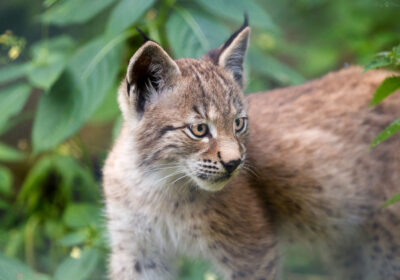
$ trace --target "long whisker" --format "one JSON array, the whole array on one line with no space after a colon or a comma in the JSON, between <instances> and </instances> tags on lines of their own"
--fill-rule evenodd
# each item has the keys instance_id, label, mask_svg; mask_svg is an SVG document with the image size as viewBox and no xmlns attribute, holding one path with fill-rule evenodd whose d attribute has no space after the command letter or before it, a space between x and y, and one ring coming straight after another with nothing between
<instances>
[{"instance_id":1,"label":"long whisker","mask_svg":"<svg viewBox=\"0 0 400 280\"><path fill-rule=\"evenodd\" d=\"M144 173L151 173L157 171L169 169L172 169L182 167L179 165L172 165L166 166L168 165L162 166L161 167L157 165L157 166L144 170Z\"/></svg>"},{"instance_id":2,"label":"long whisker","mask_svg":"<svg viewBox=\"0 0 400 280\"><path fill-rule=\"evenodd\" d=\"M164 180L165 180L173 176L175 176L181 173L183 173L182 170L178 170L174 172L170 174L169 174L162 178L158 180L153 184L156 185Z\"/></svg>"},{"instance_id":3,"label":"long whisker","mask_svg":"<svg viewBox=\"0 0 400 280\"><path fill-rule=\"evenodd\" d=\"M188 174L184 174L184 175L173 181L171 184L172 185L178 181L186 177L190 178Z\"/></svg>"},{"instance_id":4,"label":"long whisker","mask_svg":"<svg viewBox=\"0 0 400 280\"><path fill-rule=\"evenodd\" d=\"M243 166L243 168L244 170L249 172L255 176L257 178L261 177L259 175L249 163L245 162Z\"/></svg>"},{"instance_id":5,"label":"long whisker","mask_svg":"<svg viewBox=\"0 0 400 280\"><path fill-rule=\"evenodd\" d=\"M171 166L169 167L157 167L150 169L148 169L145 171L146 173L151 172L165 170L171 169L175 169L180 166Z\"/></svg>"}]
</instances>

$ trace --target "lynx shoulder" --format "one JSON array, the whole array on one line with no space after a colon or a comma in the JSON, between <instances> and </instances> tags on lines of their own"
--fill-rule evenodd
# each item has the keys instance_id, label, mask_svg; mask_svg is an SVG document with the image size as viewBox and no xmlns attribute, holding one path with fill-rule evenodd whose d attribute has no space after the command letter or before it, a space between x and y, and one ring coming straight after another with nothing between
<instances>
[{"instance_id":1,"label":"lynx shoulder","mask_svg":"<svg viewBox=\"0 0 400 280\"><path fill-rule=\"evenodd\" d=\"M360 68L352 67L300 86L251 95L244 98L243 63L248 45L250 30L246 23L217 49L212 50L201 59L185 59L173 60L156 42L148 41L129 60L126 76L119 89L118 98L124 121L122 130L106 161L103 182L111 250L110 261L110 278L114 280L153 279L176 279L176 257L183 256L205 258L211 262L225 279L267 280L278 279L281 257L285 244L292 241L317 243L324 250L337 279L400 279L400 210L397 205L384 209L379 209L384 200L399 190L400 174L400 143L396 137L370 151L367 146L378 132L397 117L400 110L400 96L396 94L377 107L369 107L368 103L375 87L391 73L383 71L373 71L362 74Z\"/></svg>"}]
</instances>

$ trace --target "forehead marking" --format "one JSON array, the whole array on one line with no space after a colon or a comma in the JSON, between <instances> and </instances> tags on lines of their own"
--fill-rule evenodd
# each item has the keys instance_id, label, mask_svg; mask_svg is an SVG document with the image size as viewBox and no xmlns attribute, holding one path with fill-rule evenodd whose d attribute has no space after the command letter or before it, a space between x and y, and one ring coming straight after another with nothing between
<instances>
[{"instance_id":1,"label":"forehead marking","mask_svg":"<svg viewBox=\"0 0 400 280\"><path fill-rule=\"evenodd\" d=\"M204 86L202 82L199 74L193 65L190 65L190 69L191 68L198 83L198 85L201 91L202 97L201 104L204 110L203 111L206 119L208 119L208 104L209 100L207 100L207 98Z\"/></svg>"},{"instance_id":2,"label":"forehead marking","mask_svg":"<svg viewBox=\"0 0 400 280\"><path fill-rule=\"evenodd\" d=\"M221 85L224 86L229 86L230 84L226 79L221 73L218 72L220 71L214 71L216 75L220 81ZM231 90L230 93L231 95Z\"/></svg>"},{"instance_id":3,"label":"forehead marking","mask_svg":"<svg viewBox=\"0 0 400 280\"><path fill-rule=\"evenodd\" d=\"M193 111L199 116L204 119L206 119L205 115L202 109L201 112L198 107L195 105L193 105L192 108Z\"/></svg>"}]
</instances>

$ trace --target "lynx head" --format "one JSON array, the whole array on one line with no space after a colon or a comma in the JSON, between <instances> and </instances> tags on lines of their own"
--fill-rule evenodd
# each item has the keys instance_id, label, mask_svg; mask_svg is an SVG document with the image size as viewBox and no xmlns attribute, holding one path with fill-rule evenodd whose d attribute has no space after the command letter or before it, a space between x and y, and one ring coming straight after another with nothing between
<instances>
[{"instance_id":1,"label":"lynx head","mask_svg":"<svg viewBox=\"0 0 400 280\"><path fill-rule=\"evenodd\" d=\"M237 31L220 47L211 51L201 59L184 59L174 60L156 43L149 40L136 52L130 60L125 79L122 83L119 92L119 102L124 118L124 128L131 134L140 166L152 173L157 172L175 182L190 182L205 190L213 191L220 190L241 167L245 158L245 142L247 131L247 115L243 92L243 63L249 40L250 29L246 19L244 25Z\"/></svg>"}]
</instances>

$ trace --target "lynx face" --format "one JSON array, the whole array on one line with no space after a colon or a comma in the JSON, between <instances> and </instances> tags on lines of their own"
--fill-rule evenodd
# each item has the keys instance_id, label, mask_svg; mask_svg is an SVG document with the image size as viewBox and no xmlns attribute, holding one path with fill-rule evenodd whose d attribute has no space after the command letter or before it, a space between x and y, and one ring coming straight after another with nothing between
<instances>
[{"instance_id":1,"label":"lynx face","mask_svg":"<svg viewBox=\"0 0 400 280\"><path fill-rule=\"evenodd\" d=\"M129 126L134 139L139 165L147 172L159 174L161 184L170 183L178 183L190 186L194 184L203 189L213 191L222 189L226 184L243 166L245 158L245 142L248 129L248 119L242 91L242 82L243 59L248 45L249 28L245 26L218 49L212 51L201 60L189 59L172 60L159 45L150 41L144 44L133 56L128 67L126 80L122 83L119 93L119 102L124 116L125 126Z\"/></svg>"}]
</instances>

